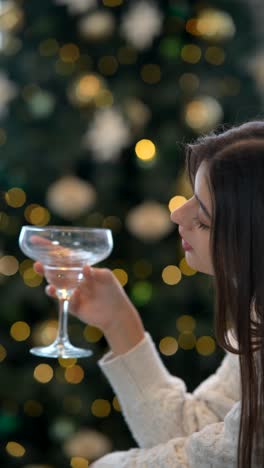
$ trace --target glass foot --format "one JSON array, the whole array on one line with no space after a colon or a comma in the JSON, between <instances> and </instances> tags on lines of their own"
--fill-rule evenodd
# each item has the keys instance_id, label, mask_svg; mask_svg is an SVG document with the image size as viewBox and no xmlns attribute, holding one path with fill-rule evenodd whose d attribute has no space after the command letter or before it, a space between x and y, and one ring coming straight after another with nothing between
<instances>
[{"instance_id":1,"label":"glass foot","mask_svg":"<svg viewBox=\"0 0 264 468\"><path fill-rule=\"evenodd\" d=\"M72 345L68 342L62 343L56 342L48 346L40 347L35 347L30 349L30 353L39 356L51 358L77 358L88 357L92 355L93 351L89 349L85 349L76 347Z\"/></svg>"}]
</instances>

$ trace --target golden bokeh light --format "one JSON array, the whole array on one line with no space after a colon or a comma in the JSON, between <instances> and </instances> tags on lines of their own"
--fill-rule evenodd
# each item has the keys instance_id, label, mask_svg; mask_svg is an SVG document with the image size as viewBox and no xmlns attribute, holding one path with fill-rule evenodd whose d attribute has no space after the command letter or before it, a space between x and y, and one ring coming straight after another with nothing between
<instances>
[{"instance_id":1,"label":"golden bokeh light","mask_svg":"<svg viewBox=\"0 0 264 468\"><path fill-rule=\"evenodd\" d=\"M183 257L180 262L179 265L179 267L182 273L187 276L192 276L196 274L197 272L197 270L192 269L188 264L185 257Z\"/></svg>"},{"instance_id":2,"label":"golden bokeh light","mask_svg":"<svg viewBox=\"0 0 264 468\"><path fill-rule=\"evenodd\" d=\"M193 35L199 35L199 31L197 29L197 19L193 18L190 18L186 23L185 28L187 32Z\"/></svg>"},{"instance_id":3,"label":"golden bokeh light","mask_svg":"<svg viewBox=\"0 0 264 468\"><path fill-rule=\"evenodd\" d=\"M78 457L74 456L76 457L72 457L70 461L70 467L73 468L88 468L89 464L89 461L85 458L81 457Z\"/></svg>"},{"instance_id":4,"label":"golden bokeh light","mask_svg":"<svg viewBox=\"0 0 264 468\"><path fill-rule=\"evenodd\" d=\"M126 271L123 269L117 268L112 271L115 276L123 287L124 286L127 284L128 280L128 275Z\"/></svg>"},{"instance_id":5,"label":"golden bokeh light","mask_svg":"<svg viewBox=\"0 0 264 468\"><path fill-rule=\"evenodd\" d=\"M198 63L201 58L202 53L200 47L196 46L198 45L190 44L184 45L181 51L181 56L184 61L188 63L194 64Z\"/></svg>"},{"instance_id":6,"label":"golden bokeh light","mask_svg":"<svg viewBox=\"0 0 264 468\"><path fill-rule=\"evenodd\" d=\"M181 89L185 92L193 93L197 91L199 88L200 84L200 80L198 76L192 73L184 73L180 76L179 81L179 85Z\"/></svg>"},{"instance_id":7,"label":"golden bokeh light","mask_svg":"<svg viewBox=\"0 0 264 468\"><path fill-rule=\"evenodd\" d=\"M180 334L178 338L178 343L179 347L185 350L189 350L194 348L196 343L196 338L192 332L186 331Z\"/></svg>"},{"instance_id":8,"label":"golden bokeh light","mask_svg":"<svg viewBox=\"0 0 264 468\"><path fill-rule=\"evenodd\" d=\"M43 281L43 277L34 271L33 267L30 267L26 269L25 270L23 274L23 279L25 284L30 287L38 287Z\"/></svg>"},{"instance_id":9,"label":"golden bokeh light","mask_svg":"<svg viewBox=\"0 0 264 468\"><path fill-rule=\"evenodd\" d=\"M159 345L160 352L164 355L169 356L173 355L177 352L178 348L178 344L176 339L175 338L171 336L167 336L160 340Z\"/></svg>"},{"instance_id":10,"label":"golden bokeh light","mask_svg":"<svg viewBox=\"0 0 264 468\"><path fill-rule=\"evenodd\" d=\"M161 69L159 65L153 64L146 64L141 68L141 72L140 72L142 80L145 82L149 84L155 84L159 82L161 78Z\"/></svg>"},{"instance_id":11,"label":"golden bokeh light","mask_svg":"<svg viewBox=\"0 0 264 468\"><path fill-rule=\"evenodd\" d=\"M69 44L64 44L60 49L59 53L60 57L61 60L67 63L67 62L72 63L79 59L80 55L79 47L76 45L72 43L67 43Z\"/></svg>"},{"instance_id":12,"label":"golden bokeh light","mask_svg":"<svg viewBox=\"0 0 264 468\"><path fill-rule=\"evenodd\" d=\"M9 441L5 447L8 454L14 457L23 457L26 451L24 447L20 444L14 441Z\"/></svg>"},{"instance_id":13,"label":"golden bokeh light","mask_svg":"<svg viewBox=\"0 0 264 468\"><path fill-rule=\"evenodd\" d=\"M49 382L52 380L54 373L54 372L51 366L43 363L36 366L36 367L34 370L34 378L39 382L44 384Z\"/></svg>"},{"instance_id":14,"label":"golden bokeh light","mask_svg":"<svg viewBox=\"0 0 264 468\"><path fill-rule=\"evenodd\" d=\"M115 395L112 401L113 408L117 411L120 412L122 411L118 398Z\"/></svg>"},{"instance_id":15,"label":"golden bokeh light","mask_svg":"<svg viewBox=\"0 0 264 468\"><path fill-rule=\"evenodd\" d=\"M155 145L151 140L147 139L141 139L136 143L135 148L135 152L137 156L140 160L146 161L151 160L156 156L156 149Z\"/></svg>"},{"instance_id":16,"label":"golden bokeh light","mask_svg":"<svg viewBox=\"0 0 264 468\"><path fill-rule=\"evenodd\" d=\"M109 76L113 75L117 70L119 65L117 60L116 57L110 55L108 56L102 56L98 62L98 68L100 72L104 75Z\"/></svg>"},{"instance_id":17,"label":"golden bokeh light","mask_svg":"<svg viewBox=\"0 0 264 468\"><path fill-rule=\"evenodd\" d=\"M50 215L49 211L45 208L41 206L38 206L33 208L30 214L30 221L33 225L40 226L44 226L48 224L50 220Z\"/></svg>"},{"instance_id":18,"label":"golden bokeh light","mask_svg":"<svg viewBox=\"0 0 264 468\"><path fill-rule=\"evenodd\" d=\"M181 271L177 266L173 265L169 265L165 267L162 272L162 278L164 282L165 283L169 285L175 285L179 283L181 281L182 275Z\"/></svg>"},{"instance_id":19,"label":"golden bokeh light","mask_svg":"<svg viewBox=\"0 0 264 468\"><path fill-rule=\"evenodd\" d=\"M39 417L43 412L43 407L40 402L39 402L35 400L27 400L24 404L24 411L27 416L34 417Z\"/></svg>"},{"instance_id":20,"label":"golden bokeh light","mask_svg":"<svg viewBox=\"0 0 264 468\"><path fill-rule=\"evenodd\" d=\"M222 108L220 104L216 99L211 96L203 96L188 103L185 109L185 120L187 125L194 130L200 132L210 131L222 120L223 116L223 112Z\"/></svg>"},{"instance_id":21,"label":"golden bokeh light","mask_svg":"<svg viewBox=\"0 0 264 468\"><path fill-rule=\"evenodd\" d=\"M0 258L0 273L6 276L10 276L14 275L18 272L19 268L19 263L17 259L13 256L7 255Z\"/></svg>"},{"instance_id":22,"label":"golden bokeh light","mask_svg":"<svg viewBox=\"0 0 264 468\"><path fill-rule=\"evenodd\" d=\"M83 332L84 337L88 342L95 343L99 341L103 336L103 333L99 328L88 325L86 325Z\"/></svg>"},{"instance_id":23,"label":"golden bokeh light","mask_svg":"<svg viewBox=\"0 0 264 468\"><path fill-rule=\"evenodd\" d=\"M102 88L99 92L97 96L96 95L94 100L96 107L101 108L110 107L113 105L114 101L114 97L112 93L107 89Z\"/></svg>"},{"instance_id":24,"label":"golden bokeh light","mask_svg":"<svg viewBox=\"0 0 264 468\"><path fill-rule=\"evenodd\" d=\"M215 340L210 336L202 336L198 338L196 342L196 348L198 353L202 355L207 356L213 354L216 348Z\"/></svg>"},{"instance_id":25,"label":"golden bokeh light","mask_svg":"<svg viewBox=\"0 0 264 468\"><path fill-rule=\"evenodd\" d=\"M97 417L102 418L109 416L109 415L111 411L111 406L108 400L102 399L95 399L91 406L91 411L93 415Z\"/></svg>"},{"instance_id":26,"label":"golden bokeh light","mask_svg":"<svg viewBox=\"0 0 264 468\"><path fill-rule=\"evenodd\" d=\"M93 102L96 98L98 99L102 99L102 91L105 87L101 78L93 74L85 74L77 79L73 84L69 91L69 96L73 103L80 106L84 106L89 104ZM109 99L109 96L105 96L105 98Z\"/></svg>"},{"instance_id":27,"label":"golden bokeh light","mask_svg":"<svg viewBox=\"0 0 264 468\"><path fill-rule=\"evenodd\" d=\"M61 367L66 368L72 367L76 364L77 360L76 358L64 358L60 357L59 356L58 361Z\"/></svg>"},{"instance_id":28,"label":"golden bokeh light","mask_svg":"<svg viewBox=\"0 0 264 468\"><path fill-rule=\"evenodd\" d=\"M225 40L230 39L235 35L236 29L234 22L230 14L225 11L220 10L212 8L205 8L200 11L196 24L197 33L206 39L209 39L217 41L221 41Z\"/></svg>"},{"instance_id":29,"label":"golden bokeh light","mask_svg":"<svg viewBox=\"0 0 264 468\"><path fill-rule=\"evenodd\" d=\"M49 38L49 39L42 41L39 45L38 49L41 56L44 56L49 57L55 55L59 50L59 45L56 39L52 38Z\"/></svg>"},{"instance_id":30,"label":"golden bokeh light","mask_svg":"<svg viewBox=\"0 0 264 468\"><path fill-rule=\"evenodd\" d=\"M25 192L21 188L15 187L14 187L10 189L5 193L5 199L7 204L12 207L14 208L18 208L22 206L23 206L26 201L26 196Z\"/></svg>"},{"instance_id":31,"label":"golden bokeh light","mask_svg":"<svg viewBox=\"0 0 264 468\"><path fill-rule=\"evenodd\" d=\"M84 372L83 368L79 365L74 365L74 366L66 368L64 376L66 381L71 384L78 384L83 380L84 376Z\"/></svg>"},{"instance_id":32,"label":"golden bokeh light","mask_svg":"<svg viewBox=\"0 0 264 468\"><path fill-rule=\"evenodd\" d=\"M218 47L214 46L211 46L207 48L205 54L205 59L206 59L208 63L218 66L223 64L225 60L225 52L223 48Z\"/></svg>"},{"instance_id":33,"label":"golden bokeh light","mask_svg":"<svg viewBox=\"0 0 264 468\"><path fill-rule=\"evenodd\" d=\"M179 332L183 332L181 333L188 332L193 332L196 326L196 320L191 316L186 314L181 316L176 320L176 326Z\"/></svg>"},{"instance_id":34,"label":"golden bokeh light","mask_svg":"<svg viewBox=\"0 0 264 468\"><path fill-rule=\"evenodd\" d=\"M1 343L0 345L0 362L4 361L5 357L6 359L7 353L5 348Z\"/></svg>"},{"instance_id":35,"label":"golden bokeh light","mask_svg":"<svg viewBox=\"0 0 264 468\"><path fill-rule=\"evenodd\" d=\"M37 346L42 345L48 345L52 343L55 339L57 335L58 325L58 321L54 319L50 319L52 320L46 320L43 322L39 323L34 327L33 336L33 340L34 342Z\"/></svg>"},{"instance_id":36,"label":"golden bokeh light","mask_svg":"<svg viewBox=\"0 0 264 468\"><path fill-rule=\"evenodd\" d=\"M30 327L26 322L22 321L17 321L11 326L10 330L10 334L14 340L19 341L25 341L30 335L31 331Z\"/></svg>"},{"instance_id":37,"label":"golden bokeh light","mask_svg":"<svg viewBox=\"0 0 264 468\"><path fill-rule=\"evenodd\" d=\"M168 206L171 213L175 210L179 208L184 204L187 202L187 201L186 197L178 195L173 197L172 197L169 202Z\"/></svg>"}]
</instances>

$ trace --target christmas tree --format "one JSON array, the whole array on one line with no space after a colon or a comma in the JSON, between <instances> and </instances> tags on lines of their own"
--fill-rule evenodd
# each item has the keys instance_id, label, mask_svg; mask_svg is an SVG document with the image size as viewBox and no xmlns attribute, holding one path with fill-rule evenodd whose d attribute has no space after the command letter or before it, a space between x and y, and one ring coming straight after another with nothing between
<instances>
[{"instance_id":1,"label":"christmas tree","mask_svg":"<svg viewBox=\"0 0 264 468\"><path fill-rule=\"evenodd\" d=\"M32 346L47 345L55 339L57 327L57 304L44 293L45 280L34 272L31 261L19 250L18 237L22 225L62 225L111 228L115 246L110 257L99 265L112 269L139 311L145 326L152 336L169 371L184 380L190 392L216 369L225 354L213 337L213 291L211 278L191 269L186 262L176 227L170 220L170 211L193 195L184 170L184 144L222 125L232 125L260 115L263 81L263 59L256 58L258 36L251 7L241 1L216 0L205 2L196 1L48 0L44 2L0 0L0 145L1 151L0 170L1 204L0 219L1 241L0 272L1 304L1 336L0 340L1 398L0 425L1 443L0 464L4 467L84 467L107 452L135 447L135 443L124 421L117 398L96 363L109 349L101 331L70 317L69 331L72 342L78 346L92 348L93 356L86 359L71 360L39 358L28 353Z\"/></svg>"}]
</instances>

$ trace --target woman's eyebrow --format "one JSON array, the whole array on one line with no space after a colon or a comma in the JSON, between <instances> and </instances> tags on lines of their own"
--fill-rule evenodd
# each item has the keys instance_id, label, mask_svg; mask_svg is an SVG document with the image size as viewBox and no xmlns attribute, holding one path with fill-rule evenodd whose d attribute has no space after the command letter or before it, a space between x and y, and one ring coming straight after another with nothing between
<instances>
[{"instance_id":1,"label":"woman's eyebrow","mask_svg":"<svg viewBox=\"0 0 264 468\"><path fill-rule=\"evenodd\" d=\"M198 197L196 194L194 194L196 199L197 199L202 209L208 218L211 219L211 216L209 212L205 206L202 202Z\"/></svg>"}]
</instances>

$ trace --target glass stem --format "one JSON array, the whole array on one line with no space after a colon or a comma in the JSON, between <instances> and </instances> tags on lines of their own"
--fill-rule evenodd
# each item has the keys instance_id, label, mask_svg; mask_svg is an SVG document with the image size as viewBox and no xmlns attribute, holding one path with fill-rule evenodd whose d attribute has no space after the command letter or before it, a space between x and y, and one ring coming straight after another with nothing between
<instances>
[{"instance_id":1,"label":"glass stem","mask_svg":"<svg viewBox=\"0 0 264 468\"><path fill-rule=\"evenodd\" d=\"M58 327L57 340L55 340L59 343L63 343L68 340L68 318L69 300L65 299L59 299L59 314Z\"/></svg>"}]
</instances>

